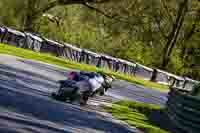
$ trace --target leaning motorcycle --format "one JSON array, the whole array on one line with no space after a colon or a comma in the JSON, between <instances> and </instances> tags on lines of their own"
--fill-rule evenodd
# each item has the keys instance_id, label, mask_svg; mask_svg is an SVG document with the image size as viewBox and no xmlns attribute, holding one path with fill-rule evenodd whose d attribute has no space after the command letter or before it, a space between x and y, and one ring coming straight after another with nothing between
<instances>
[{"instance_id":1,"label":"leaning motorcycle","mask_svg":"<svg viewBox=\"0 0 200 133\"><path fill-rule=\"evenodd\" d=\"M71 103L75 102L79 102L81 106L82 105L86 105L89 98L91 92L89 91L83 91L76 85L77 83L76 81L70 80L60 80L59 82L60 86L58 91L53 93L52 92L52 97L56 99L57 100L65 102L68 101Z\"/></svg>"}]
</instances>

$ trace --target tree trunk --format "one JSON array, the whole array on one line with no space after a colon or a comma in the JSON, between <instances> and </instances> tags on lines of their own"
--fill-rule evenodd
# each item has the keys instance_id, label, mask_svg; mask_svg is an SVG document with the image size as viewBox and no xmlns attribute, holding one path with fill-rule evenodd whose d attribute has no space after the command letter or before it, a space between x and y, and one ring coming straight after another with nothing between
<instances>
[{"instance_id":1,"label":"tree trunk","mask_svg":"<svg viewBox=\"0 0 200 133\"><path fill-rule=\"evenodd\" d=\"M164 70L168 64L170 60L170 56L175 45L177 41L179 33L180 33L180 30L183 24L185 15L187 10L188 0L185 0L181 3L180 3L178 12L175 23L174 22L172 30L168 37L168 40L163 50L163 55L162 64L161 66Z\"/></svg>"},{"instance_id":2,"label":"tree trunk","mask_svg":"<svg viewBox=\"0 0 200 133\"><path fill-rule=\"evenodd\" d=\"M35 27L35 23L33 22L37 21L31 16L27 15L25 19L24 26L23 27L24 31L34 32Z\"/></svg>"},{"instance_id":3,"label":"tree trunk","mask_svg":"<svg viewBox=\"0 0 200 133\"><path fill-rule=\"evenodd\" d=\"M26 32L27 31L33 32L35 27L35 26L34 24L37 18L37 10L36 3L37 5L37 0L27 0L25 17L24 20L24 24L23 28Z\"/></svg>"}]
</instances>

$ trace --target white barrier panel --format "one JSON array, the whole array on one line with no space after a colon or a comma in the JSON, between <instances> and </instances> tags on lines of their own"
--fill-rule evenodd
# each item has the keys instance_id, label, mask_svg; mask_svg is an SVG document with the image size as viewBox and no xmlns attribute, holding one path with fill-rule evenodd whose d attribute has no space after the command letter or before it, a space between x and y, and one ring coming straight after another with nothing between
<instances>
[{"instance_id":1,"label":"white barrier panel","mask_svg":"<svg viewBox=\"0 0 200 133\"><path fill-rule=\"evenodd\" d=\"M40 36L32 33L26 32L25 33L17 31L7 27L0 27L0 42L5 43L19 47L23 48L27 48L37 52L41 52L53 54L53 55L66 58L72 60L72 61L81 62L103 68L109 69L118 72L141 77L146 80L151 80L155 74L152 73L156 71L157 71L156 78L155 76L155 81L162 84L171 85L175 87L181 87L187 89L192 89L193 85L199 82L188 78L184 78L158 69L153 69L140 64L131 62L121 59L112 57L104 54L100 54L84 49L77 48L77 47L67 43L60 43Z\"/></svg>"}]
</instances>

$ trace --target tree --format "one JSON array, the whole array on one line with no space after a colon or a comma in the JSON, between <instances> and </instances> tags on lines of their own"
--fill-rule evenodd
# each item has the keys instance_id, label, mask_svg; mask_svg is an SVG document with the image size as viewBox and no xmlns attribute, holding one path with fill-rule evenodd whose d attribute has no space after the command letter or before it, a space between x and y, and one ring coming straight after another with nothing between
<instances>
[{"instance_id":1,"label":"tree","mask_svg":"<svg viewBox=\"0 0 200 133\"><path fill-rule=\"evenodd\" d=\"M162 56L160 67L160 68L168 70L170 69L167 67L170 62L171 56L174 50L175 53L177 49L179 44L181 45L182 56L182 58L187 48L185 43L191 43L191 42L190 38L196 34L198 21L197 16L199 16L197 12L199 12L199 4L200 2L196 0L191 1L187 0L170 1L166 0L161 0L162 9L156 11L153 16L159 30L159 34L161 35L161 39L164 43L160 45L163 45ZM176 4L177 6L179 8L176 8Z\"/></svg>"},{"instance_id":2,"label":"tree","mask_svg":"<svg viewBox=\"0 0 200 133\"><path fill-rule=\"evenodd\" d=\"M171 54L173 49L176 44L180 31L180 30L182 27L184 20L188 7L188 0L184 0L183 2L180 2L179 7L176 18L175 22L173 24L172 29L168 36L167 37L167 42L163 50L164 55L163 53L162 66L160 67L164 68L168 65L170 57Z\"/></svg>"},{"instance_id":3,"label":"tree","mask_svg":"<svg viewBox=\"0 0 200 133\"><path fill-rule=\"evenodd\" d=\"M15 28L20 29L21 25L22 27L22 22L21 24L23 17L23 15L22 15L24 11L24 1L20 0L12 0L14 1L6 0L1 0L0 3L0 24Z\"/></svg>"},{"instance_id":4,"label":"tree","mask_svg":"<svg viewBox=\"0 0 200 133\"><path fill-rule=\"evenodd\" d=\"M134 62L138 62L153 68L161 68L174 73L195 78L197 79L200 75L197 69L200 63L199 61L200 49L199 43L200 33L200 13L200 4L199 0L175 0L150 0L146 1L142 0L102 0L98 1L94 0L23 0L0 0L0 24L9 26L15 28L38 32L45 37L70 43L96 52L105 53L115 57L122 58Z\"/></svg>"},{"instance_id":5,"label":"tree","mask_svg":"<svg viewBox=\"0 0 200 133\"><path fill-rule=\"evenodd\" d=\"M51 9L57 6L65 6L70 5L79 4L83 5L88 6L88 3L94 3L98 4L108 2L111 0L49 0L26 0L26 11L24 20L24 24L23 29L27 31L34 31L34 28L36 20L42 16L45 13ZM91 5L90 8L92 8Z\"/></svg>"}]
</instances>

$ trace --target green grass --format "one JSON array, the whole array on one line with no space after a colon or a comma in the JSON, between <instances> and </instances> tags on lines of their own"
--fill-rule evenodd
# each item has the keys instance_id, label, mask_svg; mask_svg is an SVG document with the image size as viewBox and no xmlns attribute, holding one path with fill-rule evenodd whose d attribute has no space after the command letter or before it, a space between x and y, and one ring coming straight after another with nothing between
<instances>
[{"instance_id":1,"label":"green grass","mask_svg":"<svg viewBox=\"0 0 200 133\"><path fill-rule=\"evenodd\" d=\"M163 92L167 92L168 90L168 86L159 84L153 82L147 81L137 77L132 77L121 73L117 73L109 70L101 69L97 68L97 67L81 63L79 63L65 59L59 58L49 54L40 53L34 52L30 50L19 48L17 48L13 46L2 44L0 44L0 53L5 54L13 55L16 56L34 60L41 61L46 63L53 64L63 67L69 68L82 70L87 71L102 71L106 73L114 76L118 79L126 80L127 81L140 85L144 86L148 88L155 89Z\"/></svg>"},{"instance_id":2,"label":"green grass","mask_svg":"<svg viewBox=\"0 0 200 133\"><path fill-rule=\"evenodd\" d=\"M161 111L163 110L160 106L151 104L140 103L136 102L128 101L120 101L115 103L110 107L105 107L105 110L110 113L116 118L126 122L127 123L131 126L137 127L137 128L142 130L146 133L169 133L169 132L157 126L156 123L151 120L150 119L149 117L151 113L157 111Z\"/></svg>"}]
</instances>

